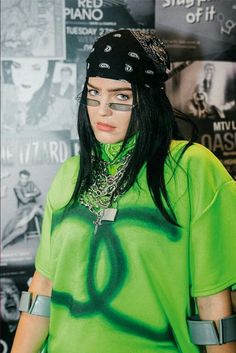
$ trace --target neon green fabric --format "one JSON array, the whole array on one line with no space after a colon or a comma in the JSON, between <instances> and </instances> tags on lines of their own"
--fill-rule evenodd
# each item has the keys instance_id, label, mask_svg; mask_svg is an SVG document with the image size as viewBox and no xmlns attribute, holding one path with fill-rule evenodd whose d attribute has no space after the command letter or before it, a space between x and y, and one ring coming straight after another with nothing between
<instances>
[{"instance_id":1,"label":"neon green fabric","mask_svg":"<svg viewBox=\"0 0 236 353\"><path fill-rule=\"evenodd\" d=\"M113 144L106 144L100 143L102 158L104 161L109 162L109 170L108 170L111 175L115 174L118 168L122 162L123 157L134 148L137 139L136 135L134 135L128 139L126 146L123 149L121 153L119 153L122 147L123 143L123 141Z\"/></svg>"},{"instance_id":2,"label":"neon green fabric","mask_svg":"<svg viewBox=\"0 0 236 353\"><path fill-rule=\"evenodd\" d=\"M236 283L236 240L235 229L236 187L235 183L214 155L201 145L195 144L187 150L173 176L174 161L180 153L186 142L172 141L171 154L166 163L165 176L169 193L180 227L173 226L166 221L154 205L147 186L145 165L141 170L136 184L118 200L118 213L115 222L103 221L96 235L93 234L95 217L86 207L78 204L65 211L64 207L70 198L75 185L79 164L79 157L72 157L63 164L51 186L47 199L42 236L36 259L36 269L45 276L53 280L53 288L48 353L155 353L172 353L176 352L191 353L199 353L199 348L190 342L186 321L191 312L191 297L214 294Z\"/></svg>"}]
</instances>

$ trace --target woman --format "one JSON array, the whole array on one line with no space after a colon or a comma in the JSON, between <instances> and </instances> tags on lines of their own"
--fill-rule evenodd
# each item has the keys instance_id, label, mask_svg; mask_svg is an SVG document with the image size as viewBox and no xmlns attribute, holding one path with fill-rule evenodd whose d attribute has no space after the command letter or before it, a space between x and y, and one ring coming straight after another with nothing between
<instances>
[{"instance_id":1,"label":"woman","mask_svg":"<svg viewBox=\"0 0 236 353\"><path fill-rule=\"evenodd\" d=\"M61 167L49 191L41 241L36 260L36 272L29 290L35 294L50 296L52 291L48 348L48 352L119 353L174 352L195 353L201 350L191 342L186 319L194 313L194 297L202 320L216 320L233 315L229 288L236 283L235 242L233 238L233 216L235 183L215 157L204 147L178 140L179 134L171 107L163 88L169 62L162 43L154 36L139 31L121 30L102 36L95 44L87 61L87 78L81 98L78 125L81 147L80 157L72 157ZM12 352L37 352L48 333L48 319L23 312ZM236 352L235 344L231 342L221 346L215 345L207 348L209 353Z\"/></svg>"},{"instance_id":2,"label":"woman","mask_svg":"<svg viewBox=\"0 0 236 353\"><path fill-rule=\"evenodd\" d=\"M26 129L38 127L42 123L42 119L45 119L49 105L50 97L49 93L50 89L52 75L54 67L54 63L45 59L31 59L25 58L12 61L7 61L3 62L3 73L4 77L3 94L4 99L3 102L3 127L4 131L22 131Z\"/></svg>"}]
</instances>

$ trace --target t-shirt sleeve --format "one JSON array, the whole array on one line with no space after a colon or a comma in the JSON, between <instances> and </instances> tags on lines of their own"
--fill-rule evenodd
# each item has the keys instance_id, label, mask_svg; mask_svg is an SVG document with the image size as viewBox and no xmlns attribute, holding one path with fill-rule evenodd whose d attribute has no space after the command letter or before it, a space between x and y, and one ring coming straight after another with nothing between
<instances>
[{"instance_id":1,"label":"t-shirt sleeve","mask_svg":"<svg viewBox=\"0 0 236 353\"><path fill-rule=\"evenodd\" d=\"M236 199L236 183L230 176L223 166L211 152L202 147L198 147L193 153L193 157L190 161L189 167L191 171L191 179L189 184L190 192L190 204L192 215L190 229L190 261L191 283L191 292L194 297L212 295L236 284Z\"/></svg>"},{"instance_id":2,"label":"t-shirt sleeve","mask_svg":"<svg viewBox=\"0 0 236 353\"><path fill-rule=\"evenodd\" d=\"M52 280L51 276L50 265L50 250L51 234L52 216L53 212L51 204L49 199L49 195L47 195L46 206L45 206L41 236L40 244L36 254L35 265L36 270L46 277Z\"/></svg>"},{"instance_id":3,"label":"t-shirt sleeve","mask_svg":"<svg viewBox=\"0 0 236 353\"><path fill-rule=\"evenodd\" d=\"M51 235L53 215L54 212L66 206L70 199L74 190L78 173L79 161L79 157L77 156L68 159L59 169L52 183L47 195L45 208L44 213L42 229L39 247L36 254L35 265L36 270L46 277L52 280L51 261Z\"/></svg>"}]
</instances>

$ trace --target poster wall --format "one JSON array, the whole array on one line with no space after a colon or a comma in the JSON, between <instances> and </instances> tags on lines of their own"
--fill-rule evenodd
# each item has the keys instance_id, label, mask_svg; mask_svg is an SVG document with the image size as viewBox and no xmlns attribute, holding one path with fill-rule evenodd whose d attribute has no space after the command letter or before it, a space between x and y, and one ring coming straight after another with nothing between
<instances>
[{"instance_id":1,"label":"poster wall","mask_svg":"<svg viewBox=\"0 0 236 353\"><path fill-rule=\"evenodd\" d=\"M194 123L198 129L198 142L204 145L212 151L221 161L232 176L236 179L236 97L235 93L236 71L236 63L232 62L212 61L207 61L204 60L200 61L172 62L171 67L173 74L166 84L166 91L170 99L173 106L187 115Z\"/></svg>"},{"instance_id":2,"label":"poster wall","mask_svg":"<svg viewBox=\"0 0 236 353\"><path fill-rule=\"evenodd\" d=\"M199 132L198 142L206 146L219 158L230 173L236 180L236 85L235 80L236 44L236 0L160 0L155 2L155 27L159 35L165 43L171 58L171 69L166 86L167 93L173 106L185 113L194 123L197 127Z\"/></svg>"},{"instance_id":3,"label":"poster wall","mask_svg":"<svg viewBox=\"0 0 236 353\"><path fill-rule=\"evenodd\" d=\"M235 86L236 66L235 62L236 24L235 20L236 2L232 0L99 0L1 0L1 78L1 114L2 118L1 181L1 241L0 277L1 287L1 298L0 315L2 323L0 342L0 352L9 353L19 317L18 311L20 292L28 289L34 270L34 258L39 243L44 205L47 192L54 176L61 164L72 155L79 154L79 143L76 129L78 102L76 98L82 90L85 76L85 61L96 38L104 34L119 28L139 28L148 30L156 28L159 37L163 39L170 53L171 67L166 85L166 90L173 105L184 112L195 122L199 129L199 141L215 153L232 175L236 178L236 103Z\"/></svg>"},{"instance_id":4,"label":"poster wall","mask_svg":"<svg viewBox=\"0 0 236 353\"><path fill-rule=\"evenodd\" d=\"M235 61L236 57L236 53L235 48L236 44L236 0L157 0L155 6L155 25L160 37L164 40L173 61L192 60L200 60L204 59L208 60Z\"/></svg>"}]
</instances>

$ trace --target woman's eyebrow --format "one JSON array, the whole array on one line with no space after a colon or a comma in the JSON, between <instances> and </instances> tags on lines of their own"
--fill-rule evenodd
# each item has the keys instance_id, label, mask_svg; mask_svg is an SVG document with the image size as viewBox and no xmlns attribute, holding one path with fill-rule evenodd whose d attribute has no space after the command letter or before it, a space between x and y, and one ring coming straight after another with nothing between
<instances>
[{"instance_id":1,"label":"woman's eyebrow","mask_svg":"<svg viewBox=\"0 0 236 353\"><path fill-rule=\"evenodd\" d=\"M108 92L112 92L123 91L132 91L132 88L130 87L119 87L112 89L108 89ZM100 89L96 87L89 83L87 83L88 86L94 89L99 90L100 90Z\"/></svg>"},{"instance_id":2,"label":"woman's eyebrow","mask_svg":"<svg viewBox=\"0 0 236 353\"><path fill-rule=\"evenodd\" d=\"M124 91L132 91L132 88L128 87L119 87L121 88L117 88L108 90L109 92Z\"/></svg>"}]
</instances>

